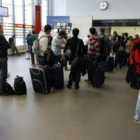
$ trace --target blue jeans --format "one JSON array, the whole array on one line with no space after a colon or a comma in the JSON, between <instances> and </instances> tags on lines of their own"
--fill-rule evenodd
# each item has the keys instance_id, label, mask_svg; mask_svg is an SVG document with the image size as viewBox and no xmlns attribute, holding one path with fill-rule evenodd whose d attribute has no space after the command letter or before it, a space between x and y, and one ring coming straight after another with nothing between
<instances>
[{"instance_id":1,"label":"blue jeans","mask_svg":"<svg viewBox=\"0 0 140 140\"><path fill-rule=\"evenodd\" d=\"M5 89L5 84L7 77L7 58L0 58L0 94L3 93L4 93Z\"/></svg>"},{"instance_id":2,"label":"blue jeans","mask_svg":"<svg viewBox=\"0 0 140 140\"><path fill-rule=\"evenodd\" d=\"M139 89L138 97L137 106L136 104L136 109L135 113L134 120L139 121L140 121L140 91Z\"/></svg>"}]
</instances>

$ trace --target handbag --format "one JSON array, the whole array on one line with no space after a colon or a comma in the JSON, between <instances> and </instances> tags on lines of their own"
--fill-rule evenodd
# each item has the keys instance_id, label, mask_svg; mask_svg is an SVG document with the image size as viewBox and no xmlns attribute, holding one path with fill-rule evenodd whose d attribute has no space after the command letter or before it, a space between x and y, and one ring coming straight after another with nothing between
<instances>
[{"instance_id":1,"label":"handbag","mask_svg":"<svg viewBox=\"0 0 140 140\"><path fill-rule=\"evenodd\" d=\"M78 52L80 44L80 39L79 41L76 52L75 57L76 58L72 61L71 68L71 69L75 69L77 67L81 60L81 58L82 57L78 56Z\"/></svg>"}]
</instances>

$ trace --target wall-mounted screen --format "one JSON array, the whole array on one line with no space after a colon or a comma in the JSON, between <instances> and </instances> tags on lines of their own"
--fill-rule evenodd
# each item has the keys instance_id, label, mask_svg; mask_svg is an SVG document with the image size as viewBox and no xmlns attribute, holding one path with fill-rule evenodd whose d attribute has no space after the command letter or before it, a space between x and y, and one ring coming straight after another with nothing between
<instances>
[{"instance_id":1,"label":"wall-mounted screen","mask_svg":"<svg viewBox=\"0 0 140 140\"><path fill-rule=\"evenodd\" d=\"M8 17L8 8L6 7L1 7L0 5L0 17Z\"/></svg>"}]
</instances>

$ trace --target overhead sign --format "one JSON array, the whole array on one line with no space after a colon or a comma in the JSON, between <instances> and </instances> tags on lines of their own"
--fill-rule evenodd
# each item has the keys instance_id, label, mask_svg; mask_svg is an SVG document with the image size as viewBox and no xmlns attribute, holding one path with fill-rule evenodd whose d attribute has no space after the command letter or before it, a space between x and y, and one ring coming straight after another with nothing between
<instances>
[{"instance_id":1,"label":"overhead sign","mask_svg":"<svg viewBox=\"0 0 140 140\"><path fill-rule=\"evenodd\" d=\"M6 7L1 7L0 5L0 17L8 17L8 8Z\"/></svg>"},{"instance_id":2,"label":"overhead sign","mask_svg":"<svg viewBox=\"0 0 140 140\"><path fill-rule=\"evenodd\" d=\"M53 30L57 24L58 27L59 26L67 26L70 22L70 17L68 16L48 16L47 19L47 24L51 25L52 27Z\"/></svg>"}]
</instances>

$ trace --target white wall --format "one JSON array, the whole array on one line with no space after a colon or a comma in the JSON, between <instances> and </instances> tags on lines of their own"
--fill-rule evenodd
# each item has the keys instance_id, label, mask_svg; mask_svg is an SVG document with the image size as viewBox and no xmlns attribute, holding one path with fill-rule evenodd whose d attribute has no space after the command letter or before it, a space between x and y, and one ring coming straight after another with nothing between
<instances>
[{"instance_id":1,"label":"white wall","mask_svg":"<svg viewBox=\"0 0 140 140\"><path fill-rule=\"evenodd\" d=\"M66 0L49 0L49 16L65 16L66 14Z\"/></svg>"},{"instance_id":2,"label":"white wall","mask_svg":"<svg viewBox=\"0 0 140 140\"><path fill-rule=\"evenodd\" d=\"M67 15L70 16L83 16L92 15L94 19L133 19L140 18L140 11L139 13L140 5L140 0L105 0L108 2L109 6L107 10L101 10L99 9L99 5L102 0L50 0L53 4L52 6L51 4L52 10L51 15L54 16L62 15L63 16Z\"/></svg>"}]
</instances>

